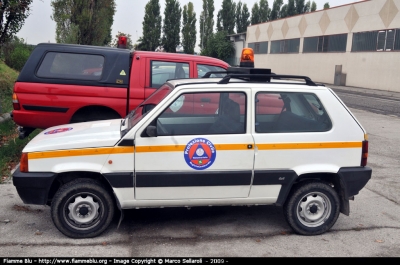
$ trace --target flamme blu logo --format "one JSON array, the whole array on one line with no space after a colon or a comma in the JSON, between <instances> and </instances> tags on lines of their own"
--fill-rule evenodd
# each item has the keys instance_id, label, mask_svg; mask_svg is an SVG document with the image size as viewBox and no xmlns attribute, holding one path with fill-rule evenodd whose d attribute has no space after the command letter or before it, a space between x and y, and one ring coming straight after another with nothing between
<instances>
[{"instance_id":1,"label":"flamme blu logo","mask_svg":"<svg viewBox=\"0 0 400 265\"><path fill-rule=\"evenodd\" d=\"M215 147L212 142L207 139L203 138L196 138L189 141L184 150L184 158L188 166L196 170L203 170L210 167L214 162L216 158L216 151Z\"/></svg>"}]
</instances>

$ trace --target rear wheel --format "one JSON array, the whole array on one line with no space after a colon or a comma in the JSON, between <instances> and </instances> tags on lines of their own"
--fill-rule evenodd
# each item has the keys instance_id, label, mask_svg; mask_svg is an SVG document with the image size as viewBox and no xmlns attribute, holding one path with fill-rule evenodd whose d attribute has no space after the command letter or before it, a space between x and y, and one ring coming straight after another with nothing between
<instances>
[{"instance_id":1,"label":"rear wheel","mask_svg":"<svg viewBox=\"0 0 400 265\"><path fill-rule=\"evenodd\" d=\"M112 220L114 212L114 203L108 191L97 181L90 179L77 179L70 182L61 187L54 196L51 206L51 216L56 227L64 234L69 237L76 238L87 238L94 237L102 233L110 224Z\"/></svg>"},{"instance_id":2,"label":"rear wheel","mask_svg":"<svg viewBox=\"0 0 400 265\"><path fill-rule=\"evenodd\" d=\"M117 119L122 117L116 112L114 110L102 107L89 107L80 110L75 113L71 119L70 123L74 123L92 121L100 120Z\"/></svg>"},{"instance_id":3,"label":"rear wheel","mask_svg":"<svg viewBox=\"0 0 400 265\"><path fill-rule=\"evenodd\" d=\"M287 221L291 227L296 233L304 235L315 235L324 233L334 225L340 213L340 202L339 197L335 190L328 184L320 182L309 182L295 188L292 192L284 206L284 214Z\"/></svg>"}]
</instances>

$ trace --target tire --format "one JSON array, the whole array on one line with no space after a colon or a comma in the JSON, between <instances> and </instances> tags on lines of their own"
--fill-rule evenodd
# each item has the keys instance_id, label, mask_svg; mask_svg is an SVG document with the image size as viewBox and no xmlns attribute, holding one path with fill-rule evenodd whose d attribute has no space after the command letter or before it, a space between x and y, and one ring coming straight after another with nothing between
<instances>
[{"instance_id":1,"label":"tire","mask_svg":"<svg viewBox=\"0 0 400 265\"><path fill-rule=\"evenodd\" d=\"M114 212L114 203L108 191L97 181L90 179L76 179L62 186L55 195L51 204L51 217L57 229L65 235L72 238L89 238L98 236L109 226L113 218Z\"/></svg>"},{"instance_id":2,"label":"tire","mask_svg":"<svg viewBox=\"0 0 400 265\"><path fill-rule=\"evenodd\" d=\"M335 190L328 184L320 182L308 182L294 188L284 206L284 214L287 221L293 230L297 233L303 235L316 235L321 234L329 230L336 222L340 213L340 202L339 197Z\"/></svg>"}]
</instances>

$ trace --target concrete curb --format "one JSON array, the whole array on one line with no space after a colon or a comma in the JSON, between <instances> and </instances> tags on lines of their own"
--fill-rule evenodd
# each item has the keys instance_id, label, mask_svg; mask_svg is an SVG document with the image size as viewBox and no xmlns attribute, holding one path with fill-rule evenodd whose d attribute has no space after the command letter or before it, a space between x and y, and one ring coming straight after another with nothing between
<instances>
[{"instance_id":1,"label":"concrete curb","mask_svg":"<svg viewBox=\"0 0 400 265\"><path fill-rule=\"evenodd\" d=\"M4 113L6 114L2 114L0 117L0 123L4 122L10 119L11 119L11 117L9 113Z\"/></svg>"}]
</instances>

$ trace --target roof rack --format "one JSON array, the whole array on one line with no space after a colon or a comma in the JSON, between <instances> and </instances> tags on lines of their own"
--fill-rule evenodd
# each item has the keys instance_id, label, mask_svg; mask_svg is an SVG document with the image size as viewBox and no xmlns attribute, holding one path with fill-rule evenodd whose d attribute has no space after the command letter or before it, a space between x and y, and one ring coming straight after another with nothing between
<instances>
[{"instance_id":1,"label":"roof rack","mask_svg":"<svg viewBox=\"0 0 400 265\"><path fill-rule=\"evenodd\" d=\"M282 75L273 73L267 74L255 74L243 73L233 72L233 73L228 70L229 71L211 71L206 73L202 78L209 78L213 74L227 74L217 83L220 84L225 84L229 83L230 79L233 78L245 78L250 80L248 81L259 81L270 82L270 79L302 79L304 80L306 85L311 86L317 86L317 84L313 82L310 78L306 76L290 75Z\"/></svg>"},{"instance_id":2,"label":"roof rack","mask_svg":"<svg viewBox=\"0 0 400 265\"><path fill-rule=\"evenodd\" d=\"M211 74L227 74L227 71L210 71L206 73L202 78L210 78Z\"/></svg>"},{"instance_id":3,"label":"roof rack","mask_svg":"<svg viewBox=\"0 0 400 265\"><path fill-rule=\"evenodd\" d=\"M306 85L311 86L317 86L309 77L305 76L290 75L270 74L227 74L226 76L221 79L218 83L219 84L225 84L229 83L230 79L233 78L249 78L250 81L263 81L270 82L270 79L302 79L304 80Z\"/></svg>"}]
</instances>

